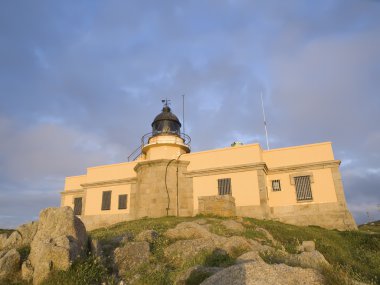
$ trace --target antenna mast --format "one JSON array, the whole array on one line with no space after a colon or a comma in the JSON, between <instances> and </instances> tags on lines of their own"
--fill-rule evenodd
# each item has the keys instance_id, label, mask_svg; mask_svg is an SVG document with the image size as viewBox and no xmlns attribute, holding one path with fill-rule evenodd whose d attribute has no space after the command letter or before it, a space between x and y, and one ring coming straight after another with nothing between
<instances>
[{"instance_id":1,"label":"antenna mast","mask_svg":"<svg viewBox=\"0 0 380 285\"><path fill-rule=\"evenodd\" d=\"M267 128L267 126L265 113L263 101L262 91L260 91L261 100L262 108L264 123L264 125L266 137L267 150L271 149L269 147L268 135Z\"/></svg>"},{"instance_id":2,"label":"antenna mast","mask_svg":"<svg viewBox=\"0 0 380 285\"><path fill-rule=\"evenodd\" d=\"M183 121L182 119L183 125L183 133L185 133L185 96L183 93L182 97L183 101L182 99L183 103L182 101L183 105Z\"/></svg>"}]
</instances>

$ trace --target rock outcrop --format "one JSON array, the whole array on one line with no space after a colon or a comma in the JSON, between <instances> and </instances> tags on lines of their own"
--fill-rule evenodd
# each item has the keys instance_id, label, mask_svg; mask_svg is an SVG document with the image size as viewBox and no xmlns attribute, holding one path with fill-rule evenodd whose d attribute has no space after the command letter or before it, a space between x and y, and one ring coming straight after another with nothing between
<instances>
[{"instance_id":1,"label":"rock outcrop","mask_svg":"<svg viewBox=\"0 0 380 285\"><path fill-rule=\"evenodd\" d=\"M0 234L0 250L1 250L3 249L5 244L8 237L9 236L5 233L1 233L3 234Z\"/></svg>"},{"instance_id":2,"label":"rock outcrop","mask_svg":"<svg viewBox=\"0 0 380 285\"><path fill-rule=\"evenodd\" d=\"M302 252L306 251L304 252L311 252L315 250L315 242L313 241L304 241L303 240L302 245L298 246L298 251Z\"/></svg>"},{"instance_id":3,"label":"rock outcrop","mask_svg":"<svg viewBox=\"0 0 380 285\"><path fill-rule=\"evenodd\" d=\"M254 229L262 235L265 239L250 234L252 227L246 232L247 224L243 221L204 218L189 222L183 222L163 233L153 230L144 230L139 233L132 231L126 231L106 239L94 239L89 242L84 225L74 214L70 207L50 208L41 211L39 221L21 226L8 237L4 234L0 238L1 245L7 244L7 249L0 251L0 278L21 278L36 285L41 284L52 270L67 270L76 259L84 256L89 244L92 254L97 257L96 262L113 266L113 278L122 285L124 281L134 284L145 284L145 276L155 276L156 272L166 271L165 279L177 285L185 284L222 285L233 284L256 285L267 284L276 285L307 284L316 285L325 282L321 272L330 265L321 253L315 250L315 241L304 241L298 248L298 254L289 254L284 248L267 230L256 226ZM30 245L31 249L28 259L25 260L25 245ZM219 231L225 227L225 236L217 234L213 230ZM174 272L175 279L169 276ZM203 265L199 265L201 260Z\"/></svg>"},{"instance_id":4,"label":"rock outcrop","mask_svg":"<svg viewBox=\"0 0 380 285\"><path fill-rule=\"evenodd\" d=\"M303 268L308 268L319 269L324 266L329 264L325 258L321 253L316 250L309 252L302 252L301 254L297 254L291 255L289 257L290 264L294 264Z\"/></svg>"},{"instance_id":5,"label":"rock outcrop","mask_svg":"<svg viewBox=\"0 0 380 285\"><path fill-rule=\"evenodd\" d=\"M164 251L165 256L174 264L179 265L184 263L194 258L201 253L208 254L218 249L222 249L232 256L236 255L238 253L249 251L255 248L256 244L252 243L246 239L240 236L225 237L214 234L209 231L205 225L199 225L198 223L190 222L184 222L177 225L174 229L170 229L163 234L173 240L180 239L167 247ZM232 223L226 222L227 226L232 225L235 230L237 224L241 225L241 224L231 220Z\"/></svg>"},{"instance_id":6,"label":"rock outcrop","mask_svg":"<svg viewBox=\"0 0 380 285\"><path fill-rule=\"evenodd\" d=\"M223 269L217 267L213 267L199 266L199 265L190 268L180 275L179 275L174 283L176 285L186 285L190 283L189 280L194 280L204 279L218 272Z\"/></svg>"},{"instance_id":7,"label":"rock outcrop","mask_svg":"<svg viewBox=\"0 0 380 285\"><path fill-rule=\"evenodd\" d=\"M250 251L243 254L236 259L236 264L238 264L250 262L261 262L263 261L260 255L260 252L255 250L254 251Z\"/></svg>"},{"instance_id":8,"label":"rock outcrop","mask_svg":"<svg viewBox=\"0 0 380 285\"><path fill-rule=\"evenodd\" d=\"M127 243L123 246L115 249L114 254L114 259L117 270L119 276L123 276L130 270L136 269L140 266L149 261L150 254L150 250L149 243L145 241L139 242L131 242Z\"/></svg>"},{"instance_id":9,"label":"rock outcrop","mask_svg":"<svg viewBox=\"0 0 380 285\"><path fill-rule=\"evenodd\" d=\"M151 243L153 243L159 236L158 232L153 230L147 230L143 231L139 234L136 236L135 240L138 241L145 241Z\"/></svg>"},{"instance_id":10,"label":"rock outcrop","mask_svg":"<svg viewBox=\"0 0 380 285\"><path fill-rule=\"evenodd\" d=\"M240 223L233 220L224 220L226 221L222 221L221 224L222 225L228 230L234 232L240 233L244 231L245 230L244 226Z\"/></svg>"},{"instance_id":11,"label":"rock outcrop","mask_svg":"<svg viewBox=\"0 0 380 285\"><path fill-rule=\"evenodd\" d=\"M16 248L20 248L24 246L29 246L31 243L37 231L38 226L38 222L32 222L30 223L24 224L20 226L14 231L12 232L10 236L6 238L6 234L3 234L0 238L0 248L7 249Z\"/></svg>"},{"instance_id":12,"label":"rock outcrop","mask_svg":"<svg viewBox=\"0 0 380 285\"><path fill-rule=\"evenodd\" d=\"M195 259L200 253L210 257L215 252L223 252L233 258L237 257L234 265L227 268L212 269L208 270L208 267L193 267L181 274L177 279L177 284L186 284L186 280L190 278L200 278L212 275L201 283L206 285L217 284L300 284L323 284L323 278L319 271L320 267L328 264L322 254L315 250L315 243L312 241L303 242L302 249L300 254L289 254L284 250L282 245L266 230L256 226L257 231L263 234L266 238L274 247L262 244L258 241L252 240L241 236L223 237L210 232L208 229L207 224L202 221L201 225L196 222L187 222L178 224L175 228L166 231L164 235L175 241L164 249L164 253L174 266L183 266L185 263ZM230 232L238 233L242 233L246 230L242 224L233 220L225 220L220 223ZM267 255L277 262L281 261L285 264L267 264L260 255ZM238 257L235 255L239 253L244 253Z\"/></svg>"},{"instance_id":13,"label":"rock outcrop","mask_svg":"<svg viewBox=\"0 0 380 285\"><path fill-rule=\"evenodd\" d=\"M12 232L10 236L3 242L3 249L17 248L20 247L23 242L22 241L22 237L20 233L16 230L17 231Z\"/></svg>"},{"instance_id":14,"label":"rock outcrop","mask_svg":"<svg viewBox=\"0 0 380 285\"><path fill-rule=\"evenodd\" d=\"M210 253L217 248L217 247L213 240L206 238L198 238L200 239L180 240L175 242L164 249L164 254L167 259L173 264L177 266L181 266L186 262L190 260L195 258L199 254L208 252Z\"/></svg>"},{"instance_id":15,"label":"rock outcrop","mask_svg":"<svg viewBox=\"0 0 380 285\"><path fill-rule=\"evenodd\" d=\"M164 235L169 238L172 239L191 239L204 238L208 238L212 236L212 235L207 229L204 225L199 225L198 223L192 222L182 222L177 225L174 229L170 229L166 231Z\"/></svg>"},{"instance_id":16,"label":"rock outcrop","mask_svg":"<svg viewBox=\"0 0 380 285\"><path fill-rule=\"evenodd\" d=\"M33 278L33 268L31 264L30 260L27 260L22 263L21 272L22 279L28 281L26 282L30 282Z\"/></svg>"},{"instance_id":17,"label":"rock outcrop","mask_svg":"<svg viewBox=\"0 0 380 285\"><path fill-rule=\"evenodd\" d=\"M14 275L19 271L21 258L19 253L18 253L16 249L12 249L8 251L4 250L0 252L0 279L10 277Z\"/></svg>"},{"instance_id":18,"label":"rock outcrop","mask_svg":"<svg viewBox=\"0 0 380 285\"><path fill-rule=\"evenodd\" d=\"M280 264L270 265L263 262L246 262L240 264L234 265L220 271L203 281L200 285L228 285L232 284L237 285L290 285L294 284L315 285L322 285L324 280L322 276L318 271L311 269L306 269L295 267L291 267L284 264Z\"/></svg>"},{"instance_id":19,"label":"rock outcrop","mask_svg":"<svg viewBox=\"0 0 380 285\"><path fill-rule=\"evenodd\" d=\"M48 208L41 211L39 220L38 229L31 244L31 251L29 257L30 263L33 268L33 284L40 284L47 276L51 270L67 270L73 261L83 256L87 249L88 237L84 226L80 219L75 216L73 210L69 207L64 207L60 208Z\"/></svg>"}]
</instances>

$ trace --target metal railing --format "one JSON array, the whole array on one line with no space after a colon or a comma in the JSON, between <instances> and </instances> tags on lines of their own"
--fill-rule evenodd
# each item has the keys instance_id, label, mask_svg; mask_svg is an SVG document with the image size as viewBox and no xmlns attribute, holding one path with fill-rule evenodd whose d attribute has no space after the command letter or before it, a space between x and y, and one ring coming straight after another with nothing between
<instances>
[{"instance_id":1,"label":"metal railing","mask_svg":"<svg viewBox=\"0 0 380 285\"><path fill-rule=\"evenodd\" d=\"M137 159L137 158L141 156L142 152L142 147L141 145L133 151L128 157L128 159L127 157L128 161L133 161Z\"/></svg>"},{"instance_id":2,"label":"metal railing","mask_svg":"<svg viewBox=\"0 0 380 285\"><path fill-rule=\"evenodd\" d=\"M128 161L133 161L140 157L141 156L143 147L149 143L149 139L154 136L161 135L169 134L173 134L178 136L183 139L183 143L189 147L190 148L191 139L190 136L184 133L180 133L180 135L176 134L178 133L158 132L150 132L148 133L143 135L141 139L141 143L128 157Z\"/></svg>"}]
</instances>

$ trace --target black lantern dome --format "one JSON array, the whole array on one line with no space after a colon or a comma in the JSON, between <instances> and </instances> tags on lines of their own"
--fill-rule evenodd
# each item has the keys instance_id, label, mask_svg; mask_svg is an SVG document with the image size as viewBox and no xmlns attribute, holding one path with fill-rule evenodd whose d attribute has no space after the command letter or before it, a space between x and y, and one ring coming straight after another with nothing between
<instances>
[{"instance_id":1,"label":"black lantern dome","mask_svg":"<svg viewBox=\"0 0 380 285\"><path fill-rule=\"evenodd\" d=\"M172 134L180 136L180 132L181 124L176 115L172 113L170 107L166 104L163 108L161 113L157 115L151 125L152 125L152 132L153 136L159 135L162 134Z\"/></svg>"}]
</instances>

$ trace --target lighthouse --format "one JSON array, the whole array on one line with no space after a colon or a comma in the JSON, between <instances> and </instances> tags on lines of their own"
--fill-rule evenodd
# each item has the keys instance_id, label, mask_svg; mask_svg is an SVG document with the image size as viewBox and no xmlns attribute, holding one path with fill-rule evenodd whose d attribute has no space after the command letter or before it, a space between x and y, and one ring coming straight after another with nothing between
<instances>
[{"instance_id":1,"label":"lighthouse","mask_svg":"<svg viewBox=\"0 0 380 285\"><path fill-rule=\"evenodd\" d=\"M143 136L142 141L142 157L147 160L164 159L176 159L181 155L190 152L190 138L187 134L181 133L181 123L175 114L171 112L171 108L169 107L168 100L163 100L165 103L161 113L156 116L151 125L152 127L152 132Z\"/></svg>"},{"instance_id":2,"label":"lighthouse","mask_svg":"<svg viewBox=\"0 0 380 285\"><path fill-rule=\"evenodd\" d=\"M145 134L142 138L141 154L137 164L134 168L136 175L136 184L132 185L131 194L131 215L135 218L149 217L176 216L188 216L193 214L193 187L191 178L185 176L190 161L180 159L181 155L190 153L190 137L181 132L181 123L175 114L171 112L168 100L163 100L164 104L161 112L154 119L152 123L152 132Z\"/></svg>"},{"instance_id":3,"label":"lighthouse","mask_svg":"<svg viewBox=\"0 0 380 285\"><path fill-rule=\"evenodd\" d=\"M150 132L142 137L140 145L128 158L128 162L97 166L87 168L86 174L66 178L65 189L62 193L62 206L71 206L88 228L92 229L124 221L150 217L179 216L193 216L197 214L211 214L223 216L243 216L261 219L273 219L296 225L317 225L323 227L347 230L357 228L354 220L346 205L342 181L339 169L340 161L335 159L330 142L271 149L264 149L257 143L248 144L236 143L226 147L195 152L190 152L190 137L181 132L182 124L169 106L169 100L163 100L163 105L160 113L153 118Z\"/></svg>"}]
</instances>

